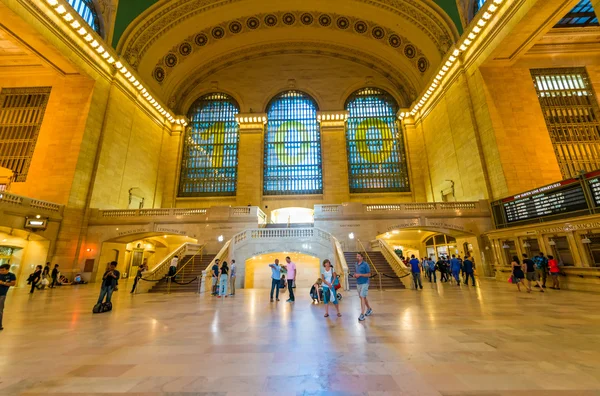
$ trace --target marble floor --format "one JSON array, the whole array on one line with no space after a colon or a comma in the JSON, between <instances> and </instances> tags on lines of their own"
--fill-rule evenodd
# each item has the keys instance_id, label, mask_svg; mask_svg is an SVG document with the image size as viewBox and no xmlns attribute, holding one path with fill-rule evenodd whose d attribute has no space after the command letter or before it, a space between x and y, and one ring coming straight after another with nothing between
<instances>
[{"instance_id":1,"label":"marble floor","mask_svg":"<svg viewBox=\"0 0 600 396\"><path fill-rule=\"evenodd\" d=\"M206 295L154 294L130 295L124 284L114 296L112 312L92 316L91 310L98 293L97 284L36 292L32 297L23 288L10 291L5 312L4 331L0 333L0 395L60 394L215 395L312 394L335 395L518 395L600 395L600 294L548 290L544 293L518 293L512 285L485 280L479 288L425 283L425 290L369 291L374 314L363 323L358 323L359 299L353 292L346 292L340 307L344 317L323 318L324 307L310 304L307 290L298 288L296 304L270 303L266 289L240 290L235 298L217 299Z\"/></svg>"}]
</instances>

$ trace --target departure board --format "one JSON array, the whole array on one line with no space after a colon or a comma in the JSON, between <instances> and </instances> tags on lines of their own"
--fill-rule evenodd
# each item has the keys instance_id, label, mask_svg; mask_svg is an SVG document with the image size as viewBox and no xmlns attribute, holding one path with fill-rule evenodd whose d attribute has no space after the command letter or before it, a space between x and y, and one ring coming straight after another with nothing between
<instances>
[{"instance_id":1,"label":"departure board","mask_svg":"<svg viewBox=\"0 0 600 396\"><path fill-rule=\"evenodd\" d=\"M600 207L600 171L596 171L584 175L588 182L590 191L592 195L594 203L596 207Z\"/></svg>"},{"instance_id":2,"label":"departure board","mask_svg":"<svg viewBox=\"0 0 600 396\"><path fill-rule=\"evenodd\" d=\"M576 179L569 179L510 197L502 200L502 206L508 223L524 221L541 217L566 213L587 209L588 207L583 189L581 183ZM600 181L598 181L598 190L600 195Z\"/></svg>"}]
</instances>

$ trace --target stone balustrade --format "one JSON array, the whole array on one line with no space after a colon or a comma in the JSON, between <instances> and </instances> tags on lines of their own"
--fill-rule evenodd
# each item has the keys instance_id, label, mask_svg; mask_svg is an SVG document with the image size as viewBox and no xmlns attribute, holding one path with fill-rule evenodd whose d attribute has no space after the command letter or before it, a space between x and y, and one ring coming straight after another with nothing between
<instances>
[{"instance_id":1,"label":"stone balustrade","mask_svg":"<svg viewBox=\"0 0 600 396\"><path fill-rule=\"evenodd\" d=\"M54 203L35 199L17 195L6 192L0 192L0 209L18 212L19 214L30 215L34 213L47 216L58 217L62 217L65 206Z\"/></svg>"}]
</instances>

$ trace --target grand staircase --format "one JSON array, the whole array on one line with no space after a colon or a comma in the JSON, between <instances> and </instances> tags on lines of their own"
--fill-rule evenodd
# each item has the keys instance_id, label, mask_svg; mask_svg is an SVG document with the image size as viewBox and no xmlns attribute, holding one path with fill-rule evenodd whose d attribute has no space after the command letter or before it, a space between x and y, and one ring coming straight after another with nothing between
<instances>
[{"instance_id":1,"label":"grand staircase","mask_svg":"<svg viewBox=\"0 0 600 396\"><path fill-rule=\"evenodd\" d=\"M181 285L174 282L171 283L170 292L172 293L193 292L197 292L198 288L198 281L188 284L184 284L189 282L197 277L202 278L202 271L211 263L215 256L214 254L205 254L201 256L199 254L194 256L190 255L184 256L180 261L180 269L187 263L184 270L177 276L176 281L180 283L185 283ZM167 284L166 278L156 283L149 291L151 293L168 293L168 284Z\"/></svg>"},{"instance_id":2,"label":"grand staircase","mask_svg":"<svg viewBox=\"0 0 600 396\"><path fill-rule=\"evenodd\" d=\"M404 289L405 286L400 279L396 278L396 274L381 252L375 251L366 252L381 275L381 284L383 289ZM353 275L355 271L356 256L357 252L344 252L345 259L347 263L350 273ZM376 276L370 279L370 289L375 290L379 288L379 278ZM356 288L356 279L353 277L349 277L349 286L352 290ZM376 271L366 257L363 259L368 263L371 268L371 274L375 275ZM383 274L391 276L392 278L384 276Z\"/></svg>"}]
</instances>

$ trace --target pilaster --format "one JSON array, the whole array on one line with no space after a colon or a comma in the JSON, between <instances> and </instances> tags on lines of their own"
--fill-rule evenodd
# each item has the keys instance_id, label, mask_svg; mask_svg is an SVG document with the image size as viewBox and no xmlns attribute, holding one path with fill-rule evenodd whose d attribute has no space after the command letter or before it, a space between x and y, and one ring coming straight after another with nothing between
<instances>
[{"instance_id":1,"label":"pilaster","mask_svg":"<svg viewBox=\"0 0 600 396\"><path fill-rule=\"evenodd\" d=\"M345 130L346 132L346 121L349 115L349 111L329 111L325 112L318 112L317 118L320 123L321 133L323 177L323 204L338 204L349 201L349 188L347 154Z\"/></svg>"},{"instance_id":2,"label":"pilaster","mask_svg":"<svg viewBox=\"0 0 600 396\"><path fill-rule=\"evenodd\" d=\"M236 119L239 124L239 132L240 136L238 148L238 166L237 189L237 201L239 205L249 205L261 207L262 195L263 149L264 130L267 119L266 114L260 113L237 114Z\"/></svg>"}]
</instances>

